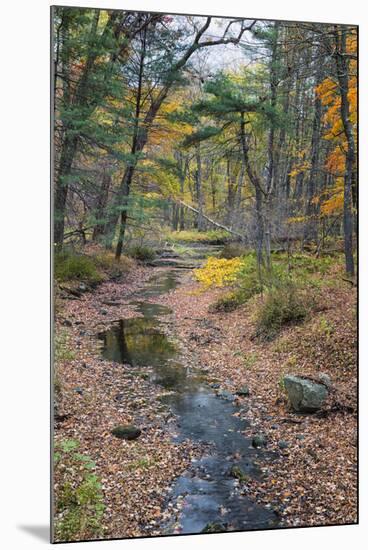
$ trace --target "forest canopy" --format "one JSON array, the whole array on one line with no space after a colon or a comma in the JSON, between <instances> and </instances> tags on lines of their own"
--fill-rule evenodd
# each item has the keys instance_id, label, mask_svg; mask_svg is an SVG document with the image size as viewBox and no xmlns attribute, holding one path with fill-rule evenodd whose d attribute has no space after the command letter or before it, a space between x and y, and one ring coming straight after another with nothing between
<instances>
[{"instance_id":1,"label":"forest canopy","mask_svg":"<svg viewBox=\"0 0 368 550\"><path fill-rule=\"evenodd\" d=\"M56 7L54 13L53 77L54 83L54 242L58 251L75 240L92 240L114 250L117 259L132 242L145 241L165 230L172 231L222 229L255 249L259 266L270 266L270 251L292 241L319 252L332 241L341 240L345 255L346 272L353 277L357 202L357 29L353 26L172 15L91 9Z\"/></svg>"}]
</instances>

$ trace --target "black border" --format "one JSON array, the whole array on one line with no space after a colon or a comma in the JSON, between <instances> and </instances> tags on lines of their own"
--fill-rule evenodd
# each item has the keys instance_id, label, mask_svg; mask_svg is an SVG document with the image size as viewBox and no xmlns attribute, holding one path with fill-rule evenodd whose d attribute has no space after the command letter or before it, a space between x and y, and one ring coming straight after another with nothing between
<instances>
[{"instance_id":1,"label":"black border","mask_svg":"<svg viewBox=\"0 0 368 550\"><path fill-rule=\"evenodd\" d=\"M360 524L360 489L359 484L360 462L359 458L360 452L360 440L359 431L360 427L359 340L360 331L359 322L359 283L360 279L359 232L359 214L360 210L359 187L360 180L359 175L360 145L359 124L360 86L359 88L360 46L359 24L353 23L340 23L310 20L296 20L217 15L205 13L199 14L150 10L139 10L107 7L99 8L92 6L71 6L58 4L49 6L50 10L50 146L50 345L50 402L49 406L50 424L50 518L49 523L51 544L68 544L125 540L155 539L207 535L226 535L230 533L243 533L288 530L354 526ZM161 14L177 16L208 17L227 19L239 19L266 21L276 21L286 23L314 23L324 25L337 25L345 27L356 27L357 37L357 129L357 240L356 244L357 256L356 268L357 286L357 308L356 317L357 339L356 355L357 373L357 492L357 521L348 523L318 524L311 526L290 526L272 527L265 529L236 530L222 533L201 533L169 534L148 536L102 538L67 541L54 541L54 489L53 485L54 463L53 457L54 451L54 411L53 404L54 400L53 389L54 341L54 278L53 229L54 222L53 213L54 208L53 193L54 155L54 77L53 53L54 45L53 16L55 8L92 9L102 11L123 11L133 13L142 13Z\"/></svg>"}]
</instances>

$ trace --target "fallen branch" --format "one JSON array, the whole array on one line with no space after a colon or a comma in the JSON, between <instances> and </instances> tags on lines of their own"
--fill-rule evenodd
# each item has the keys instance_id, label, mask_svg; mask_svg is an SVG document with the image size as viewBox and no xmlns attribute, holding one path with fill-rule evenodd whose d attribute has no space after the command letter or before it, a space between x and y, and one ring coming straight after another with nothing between
<instances>
[{"instance_id":1,"label":"fallen branch","mask_svg":"<svg viewBox=\"0 0 368 550\"><path fill-rule=\"evenodd\" d=\"M173 201L180 205L196 213L201 215L203 218L216 227L217 227L226 231L238 237L243 241L247 239L246 238L244 234L241 234L228 227L213 220L206 215L204 213L180 200L178 201Z\"/></svg>"}]
</instances>

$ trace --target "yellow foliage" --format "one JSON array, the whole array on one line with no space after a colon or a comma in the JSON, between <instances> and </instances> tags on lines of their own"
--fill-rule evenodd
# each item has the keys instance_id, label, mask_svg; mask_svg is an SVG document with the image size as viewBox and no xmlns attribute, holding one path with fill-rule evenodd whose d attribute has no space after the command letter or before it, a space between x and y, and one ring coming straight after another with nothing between
<instances>
[{"instance_id":1,"label":"yellow foliage","mask_svg":"<svg viewBox=\"0 0 368 550\"><path fill-rule=\"evenodd\" d=\"M225 259L221 259L213 257L210 257L202 268L196 269L194 272L196 278L206 289L212 287L222 287L235 281L239 270L242 264L241 258Z\"/></svg>"},{"instance_id":2,"label":"yellow foliage","mask_svg":"<svg viewBox=\"0 0 368 550\"><path fill-rule=\"evenodd\" d=\"M330 190L330 194L329 198L322 202L321 207L321 214L325 216L342 212L343 208L344 200L344 185L343 178L338 178L335 186Z\"/></svg>"}]
</instances>

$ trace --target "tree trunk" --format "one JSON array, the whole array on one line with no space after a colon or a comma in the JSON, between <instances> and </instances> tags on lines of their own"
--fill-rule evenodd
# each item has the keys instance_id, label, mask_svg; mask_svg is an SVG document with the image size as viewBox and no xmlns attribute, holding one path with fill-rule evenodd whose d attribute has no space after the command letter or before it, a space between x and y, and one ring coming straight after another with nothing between
<instances>
[{"instance_id":1,"label":"tree trunk","mask_svg":"<svg viewBox=\"0 0 368 550\"><path fill-rule=\"evenodd\" d=\"M347 142L346 161L344 183L344 211L343 215L345 260L346 272L349 276L354 276L355 271L353 253L353 228L352 205L352 190L354 178L353 174L355 161L355 146L352 125L350 119L350 111L348 95L349 89L349 65L346 56L346 29L342 29L340 34L339 30L335 27L335 40L336 48L335 55L339 87L341 99L341 106L340 110L345 134Z\"/></svg>"},{"instance_id":2,"label":"tree trunk","mask_svg":"<svg viewBox=\"0 0 368 550\"><path fill-rule=\"evenodd\" d=\"M321 128L322 106L321 101L318 94L315 91L314 102L314 112L312 136L311 147L311 167L307 186L306 207L305 212L306 220L304 230L303 242L317 241L316 211L316 207L313 200L315 196L317 184L321 136ZM314 88L319 84L322 78L322 67L320 59L319 64L316 74Z\"/></svg>"},{"instance_id":3,"label":"tree trunk","mask_svg":"<svg viewBox=\"0 0 368 550\"><path fill-rule=\"evenodd\" d=\"M94 241L98 240L99 237L105 233L106 218L106 207L107 205L109 192L111 185L112 178L110 173L104 171L103 175L101 188L97 199L96 210L96 224L93 230L93 234L92 239Z\"/></svg>"}]
</instances>

